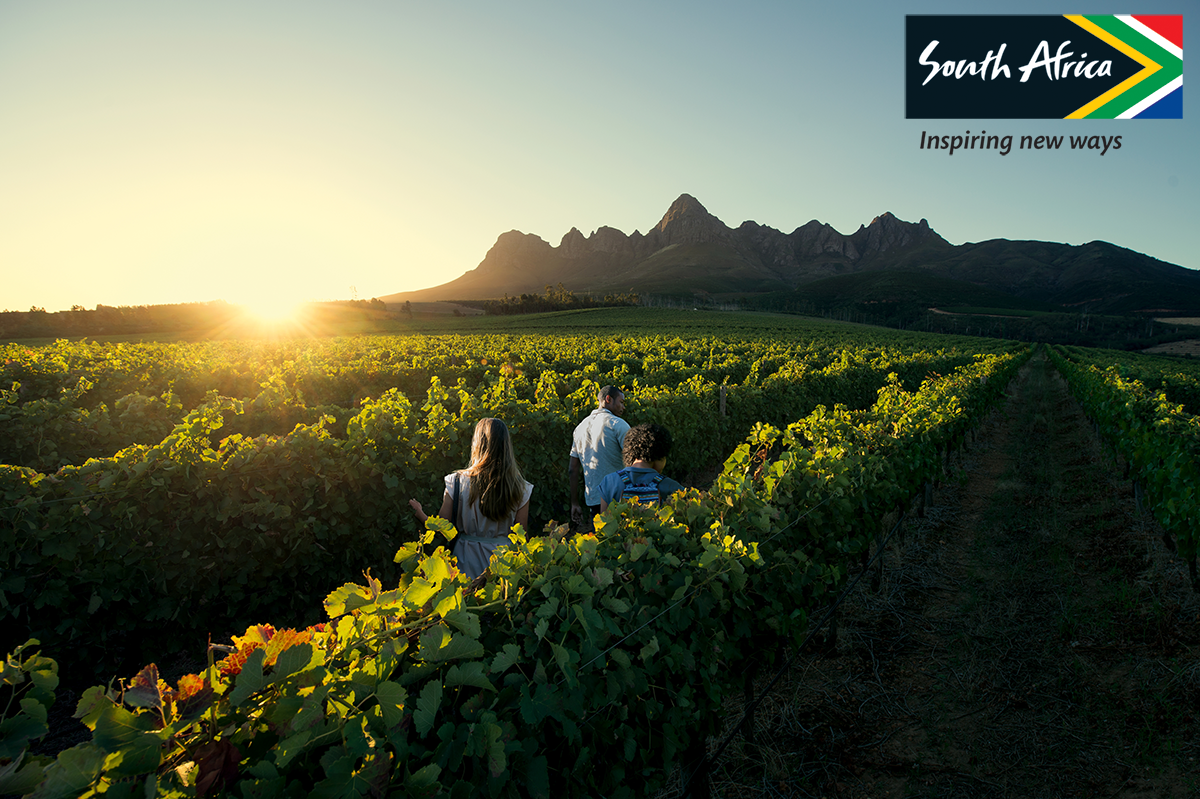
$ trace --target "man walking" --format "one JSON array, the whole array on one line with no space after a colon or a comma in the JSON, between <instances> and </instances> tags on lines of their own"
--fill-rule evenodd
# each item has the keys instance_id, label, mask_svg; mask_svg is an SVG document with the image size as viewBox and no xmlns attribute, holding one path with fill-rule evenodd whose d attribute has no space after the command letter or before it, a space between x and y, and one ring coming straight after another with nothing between
<instances>
[{"instance_id":1,"label":"man walking","mask_svg":"<svg viewBox=\"0 0 1200 799\"><path fill-rule=\"evenodd\" d=\"M620 418L625 407L623 390L611 385L600 389L598 393L598 407L575 428L569 460L569 480L572 521L577 529L592 529L591 521L600 508L599 482L605 477L623 468L622 450L630 425ZM585 488L584 500L588 514L585 519L585 506L580 504L579 485L581 472Z\"/></svg>"}]
</instances>

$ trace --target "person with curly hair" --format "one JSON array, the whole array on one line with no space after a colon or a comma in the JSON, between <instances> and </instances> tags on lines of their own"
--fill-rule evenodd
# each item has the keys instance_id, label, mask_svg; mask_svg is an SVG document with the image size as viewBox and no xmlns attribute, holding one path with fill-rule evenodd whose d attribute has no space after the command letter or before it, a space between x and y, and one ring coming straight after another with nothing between
<instances>
[{"instance_id":1,"label":"person with curly hair","mask_svg":"<svg viewBox=\"0 0 1200 799\"><path fill-rule=\"evenodd\" d=\"M643 504L661 504L667 496L684 488L680 483L661 474L672 445L671 433L664 427L653 423L644 423L631 428L625 438L622 454L625 467L603 479L598 489L602 513L607 510L608 505L618 500L635 498Z\"/></svg>"},{"instance_id":2,"label":"person with curly hair","mask_svg":"<svg viewBox=\"0 0 1200 799\"><path fill-rule=\"evenodd\" d=\"M492 552L499 546L507 543L510 530L516 524L527 525L533 485L525 480L517 464L508 428L500 419L484 418L476 424L472 441L470 465L463 469L444 476L445 492L437 515L452 522L458 530L452 549L461 570L474 580L488 568ZM419 501L411 498L409 502L418 521L423 523L428 517Z\"/></svg>"}]
</instances>

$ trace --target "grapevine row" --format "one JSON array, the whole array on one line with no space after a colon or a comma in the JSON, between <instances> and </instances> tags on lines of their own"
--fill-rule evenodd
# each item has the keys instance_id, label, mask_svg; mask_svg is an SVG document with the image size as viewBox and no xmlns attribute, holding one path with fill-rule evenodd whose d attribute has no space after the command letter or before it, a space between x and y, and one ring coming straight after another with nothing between
<instances>
[{"instance_id":1,"label":"grapevine row","mask_svg":"<svg viewBox=\"0 0 1200 799\"><path fill-rule=\"evenodd\" d=\"M1200 417L1185 412L1182 405L1170 401L1162 391L1153 391L1140 381L1123 376L1118 368L1078 364L1052 348L1051 357L1103 437L1128 462L1131 477L1143 492L1149 508L1166 533L1169 545L1175 547L1188 564L1194 588L1200 591L1196 559L1200 541L1200 497L1194 488L1200 483Z\"/></svg>"},{"instance_id":2,"label":"grapevine row","mask_svg":"<svg viewBox=\"0 0 1200 799\"><path fill-rule=\"evenodd\" d=\"M845 582L850 562L869 547L880 517L905 501L940 469L945 453L998 397L1025 355L983 356L943 377L932 377L910 392L893 376L867 410L823 407L783 429L762 424L732 453L709 494L688 490L657 511L617 502L592 535L565 539L517 535L483 579L469 585L441 546L426 556L422 551L454 533L446 522L432 518L422 539L399 547L397 583L344 584L324 601L329 621L303 629L248 628L228 656L173 686L161 682L153 665L114 689L92 688L80 700L75 714L92 730L92 740L62 752L54 762L30 760L25 784L36 797L85 794L146 795L337 796L642 796L654 791L691 742L714 731L723 702L742 688L744 670L770 657L778 641L800 641L812 612Z\"/></svg>"},{"instance_id":3,"label":"grapevine row","mask_svg":"<svg viewBox=\"0 0 1200 799\"><path fill-rule=\"evenodd\" d=\"M1200 365L1172 357L1159 356L1142 353L1131 354L1126 352L1075 347L1061 347L1061 355L1082 366L1093 365L1103 369L1114 365L1122 377L1135 379L1154 392L1163 392L1170 401L1182 405L1185 411L1194 415L1200 412Z\"/></svg>"}]
</instances>

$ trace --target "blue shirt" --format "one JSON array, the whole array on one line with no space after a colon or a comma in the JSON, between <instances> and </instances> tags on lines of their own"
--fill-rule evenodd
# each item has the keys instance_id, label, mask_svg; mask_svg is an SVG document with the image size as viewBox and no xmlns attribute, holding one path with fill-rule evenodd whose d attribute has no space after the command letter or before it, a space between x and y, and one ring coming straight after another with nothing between
<instances>
[{"instance_id":1,"label":"blue shirt","mask_svg":"<svg viewBox=\"0 0 1200 799\"><path fill-rule=\"evenodd\" d=\"M626 467L619 471L609 475L602 480L598 488L598 492L602 500L606 503L611 503L624 497L624 487L621 473L628 473L633 485L642 485L649 483L649 478L660 474L652 469L644 467ZM665 497L684 488L679 482L664 476L658 486L660 495Z\"/></svg>"}]
</instances>

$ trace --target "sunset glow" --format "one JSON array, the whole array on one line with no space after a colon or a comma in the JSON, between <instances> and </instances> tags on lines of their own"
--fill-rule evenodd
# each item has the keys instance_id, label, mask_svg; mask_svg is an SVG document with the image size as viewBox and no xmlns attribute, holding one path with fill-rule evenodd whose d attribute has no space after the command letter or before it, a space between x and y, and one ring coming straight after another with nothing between
<instances>
[{"instance_id":1,"label":"sunset glow","mask_svg":"<svg viewBox=\"0 0 1200 799\"><path fill-rule=\"evenodd\" d=\"M914 0L904 8L879 0L842 3L615 3L600 16L585 6L546 4L315 3L310 0L181 4L133 0L0 3L0 220L0 310L142 305L224 299L234 304L285 289L316 300L366 299L444 284L477 267L501 234L516 229L556 245L573 226L586 236L601 226L646 233L674 198L688 192L733 226L748 218L788 233L814 219L848 234L884 212L928 223L953 244L999 238L1068 242L1109 241L1185 267L1200 267L1190 232L1200 203L1200 115L1154 122L1073 122L1068 132L1125 136L1120 152L933 153L919 149L921 135L960 133L969 126L904 119L902 74L905 15L947 13L943 0ZM1063 120L1015 120L986 125L989 132L1016 137L1068 131ZM1195 10L1184 0L1130 0L1129 13L1178 14ZM1050 0L1021 0L1004 13L1062 14ZM262 311L276 318L288 312L277 306Z\"/></svg>"},{"instance_id":2,"label":"sunset glow","mask_svg":"<svg viewBox=\"0 0 1200 799\"><path fill-rule=\"evenodd\" d=\"M294 320L303 305L301 301L292 300L282 297L266 296L239 303L249 313L260 321L270 323L276 323Z\"/></svg>"}]
</instances>

